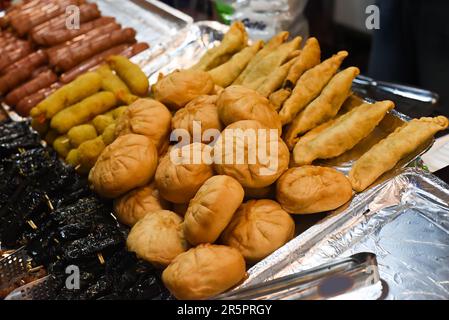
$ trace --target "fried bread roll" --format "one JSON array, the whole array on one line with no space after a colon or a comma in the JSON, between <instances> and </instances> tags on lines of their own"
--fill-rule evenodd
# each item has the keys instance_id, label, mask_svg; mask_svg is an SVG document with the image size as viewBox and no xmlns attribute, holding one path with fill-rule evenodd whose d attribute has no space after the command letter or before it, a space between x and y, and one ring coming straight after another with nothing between
<instances>
[{"instance_id":1,"label":"fried bread roll","mask_svg":"<svg viewBox=\"0 0 449 320\"><path fill-rule=\"evenodd\" d=\"M274 36L256 55L250 62L246 68L234 82L233 85L240 85L248 74L252 73L259 62L265 57L272 52L283 43L288 39L289 33L285 31L283 31Z\"/></svg>"},{"instance_id":2,"label":"fried bread roll","mask_svg":"<svg viewBox=\"0 0 449 320\"><path fill-rule=\"evenodd\" d=\"M129 251L134 252L141 258L151 263L157 267L164 267L168 265L180 254L188 250L189 246L184 237L182 229L182 218L172 211L164 210L160 210L146 215L133 226L129 234L126 242Z\"/></svg>"},{"instance_id":3,"label":"fried bread roll","mask_svg":"<svg viewBox=\"0 0 449 320\"><path fill-rule=\"evenodd\" d=\"M253 45L244 49L237 53L227 62L209 71L209 75L210 74L215 84L222 87L226 87L232 84L234 80L238 77L245 68L251 59L253 58L263 45L263 41L259 40Z\"/></svg>"},{"instance_id":4,"label":"fried bread roll","mask_svg":"<svg viewBox=\"0 0 449 320\"><path fill-rule=\"evenodd\" d=\"M225 62L223 58L230 57L230 56L246 47L248 40L248 36L246 32L245 26L240 22L234 22L231 26L228 32L224 36L223 40L218 46L208 50L198 63L190 69L195 70L207 71L212 69Z\"/></svg>"},{"instance_id":5,"label":"fried bread roll","mask_svg":"<svg viewBox=\"0 0 449 320\"><path fill-rule=\"evenodd\" d=\"M335 74L343 61L348 55L347 51L342 51L337 54L304 73L298 81L291 95L284 104L280 112L281 119L283 124L287 124L291 122L299 112L303 110L311 101L317 97Z\"/></svg>"},{"instance_id":6,"label":"fried bread roll","mask_svg":"<svg viewBox=\"0 0 449 320\"><path fill-rule=\"evenodd\" d=\"M243 86L253 89L256 89L273 70L282 65L287 59L291 53L299 48L302 38L300 37L295 37L292 41L285 43L281 45L272 52L258 62L253 71L247 74L242 83Z\"/></svg>"},{"instance_id":7,"label":"fried bread roll","mask_svg":"<svg viewBox=\"0 0 449 320\"><path fill-rule=\"evenodd\" d=\"M251 200L241 205L221 236L222 243L235 248L240 251L248 263L255 263L265 258L293 238L295 229L295 225L294 221L288 213L282 209L280 205L276 202L271 200Z\"/></svg>"},{"instance_id":8,"label":"fried bread roll","mask_svg":"<svg viewBox=\"0 0 449 320\"><path fill-rule=\"evenodd\" d=\"M332 123L314 138L307 137L304 142L301 138L296 145L293 152L294 161L295 165L299 166L311 164L315 159L327 159L336 157L351 149L358 143L370 134L385 116L387 112L394 108L394 103L390 101L384 101L373 104L363 104L342 116Z\"/></svg>"},{"instance_id":9,"label":"fried bread roll","mask_svg":"<svg viewBox=\"0 0 449 320\"><path fill-rule=\"evenodd\" d=\"M293 168L284 173L277 182L276 190L276 197L284 210L292 214L311 214L333 210L338 208L348 202L352 196L352 190L350 182L343 174L332 168L311 166L305 166L297 168Z\"/></svg>"},{"instance_id":10,"label":"fried bread roll","mask_svg":"<svg viewBox=\"0 0 449 320\"><path fill-rule=\"evenodd\" d=\"M165 285L177 299L186 300L204 299L214 296L227 290L236 285L244 279L246 272L245 260L238 250L226 246L205 244L199 246L177 256L169 266L164 271L162 275L162 279Z\"/></svg>"},{"instance_id":11,"label":"fried bread roll","mask_svg":"<svg viewBox=\"0 0 449 320\"><path fill-rule=\"evenodd\" d=\"M214 243L229 223L242 202L244 197L244 190L237 180L225 175L211 177L203 184L191 201L185 215L184 226L184 233L188 241L193 245L197 245L203 243Z\"/></svg>"},{"instance_id":12,"label":"fried bread roll","mask_svg":"<svg viewBox=\"0 0 449 320\"><path fill-rule=\"evenodd\" d=\"M357 160L349 174L349 179L355 191L360 192L364 190L372 184L379 177L384 173L390 170L403 158L414 151L438 132L444 130L448 127L449 123L448 119L444 116L440 116L435 118L427 118L415 119L401 127L373 147L358 160Z\"/></svg>"},{"instance_id":13,"label":"fried bread roll","mask_svg":"<svg viewBox=\"0 0 449 320\"><path fill-rule=\"evenodd\" d=\"M355 67L350 67L335 75L323 90L320 96L310 103L294 120L289 127L285 135L284 140L291 151L298 140L298 136L335 117L346 99L347 99L350 93L353 79L359 74L359 69Z\"/></svg>"}]
</instances>

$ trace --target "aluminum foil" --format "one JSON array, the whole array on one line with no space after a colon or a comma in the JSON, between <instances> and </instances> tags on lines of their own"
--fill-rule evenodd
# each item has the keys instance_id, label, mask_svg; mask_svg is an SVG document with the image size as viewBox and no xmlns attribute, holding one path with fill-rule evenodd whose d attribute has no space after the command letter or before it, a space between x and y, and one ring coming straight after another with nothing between
<instances>
[{"instance_id":1,"label":"aluminum foil","mask_svg":"<svg viewBox=\"0 0 449 320\"><path fill-rule=\"evenodd\" d=\"M362 194L356 196L348 208L332 214L302 234L249 270L250 276L243 286L254 284L312 268L339 257L346 257L359 252L371 252L377 255L380 276L383 281L383 292L382 299L449 299L449 186L431 174L416 168L409 168L394 178Z\"/></svg>"}]
</instances>

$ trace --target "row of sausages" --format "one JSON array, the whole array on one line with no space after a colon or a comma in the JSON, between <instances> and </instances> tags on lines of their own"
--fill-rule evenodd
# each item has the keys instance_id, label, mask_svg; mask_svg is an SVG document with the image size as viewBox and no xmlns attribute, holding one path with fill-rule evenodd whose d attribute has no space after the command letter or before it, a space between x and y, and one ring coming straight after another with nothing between
<instances>
[{"instance_id":1,"label":"row of sausages","mask_svg":"<svg viewBox=\"0 0 449 320\"><path fill-rule=\"evenodd\" d=\"M136 32L130 28L123 28L111 17L102 17L96 4L88 3L84 0L26 0L17 5L12 6L0 20L0 54L2 58L0 62L0 94L6 103L14 107L19 114L27 116L32 108L59 87L74 80L77 76L100 65L108 55L123 55L129 58L147 49L148 45L144 43L136 43ZM79 28L71 28L66 25L69 21L66 10L69 5L76 5L79 9L80 24Z\"/></svg>"}]
</instances>

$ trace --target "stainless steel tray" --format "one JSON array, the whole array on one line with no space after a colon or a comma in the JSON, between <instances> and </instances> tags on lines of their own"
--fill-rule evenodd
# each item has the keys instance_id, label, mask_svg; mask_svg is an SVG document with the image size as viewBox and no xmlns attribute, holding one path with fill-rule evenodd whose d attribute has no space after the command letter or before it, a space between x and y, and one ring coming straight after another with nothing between
<instances>
[{"instance_id":1,"label":"stainless steel tray","mask_svg":"<svg viewBox=\"0 0 449 320\"><path fill-rule=\"evenodd\" d=\"M249 270L250 276L243 286L251 285L309 269L337 258L349 256L359 252L374 252L377 256L380 276L383 281L383 299L449 299L449 186L431 174L415 168L409 168L394 178L356 197L348 208L334 213L302 234Z\"/></svg>"}]
</instances>

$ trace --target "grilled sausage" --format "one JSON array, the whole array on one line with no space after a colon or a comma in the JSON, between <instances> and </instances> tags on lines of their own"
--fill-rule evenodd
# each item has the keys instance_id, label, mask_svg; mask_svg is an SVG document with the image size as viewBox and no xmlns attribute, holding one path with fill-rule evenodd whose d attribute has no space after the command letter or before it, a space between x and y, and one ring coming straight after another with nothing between
<instances>
[{"instance_id":1,"label":"grilled sausage","mask_svg":"<svg viewBox=\"0 0 449 320\"><path fill-rule=\"evenodd\" d=\"M46 54L41 50L33 53L18 61L6 69L4 74L0 78L0 96L5 94L31 77L34 70L38 67L44 64L47 60Z\"/></svg>"},{"instance_id":2,"label":"grilled sausage","mask_svg":"<svg viewBox=\"0 0 449 320\"><path fill-rule=\"evenodd\" d=\"M55 73L50 70L48 70L39 74L33 79L18 87L12 91L7 95L5 100L7 104L11 106L15 106L20 101L24 98L40 90L41 89L46 88L50 86L57 81L57 77Z\"/></svg>"},{"instance_id":3,"label":"grilled sausage","mask_svg":"<svg viewBox=\"0 0 449 320\"><path fill-rule=\"evenodd\" d=\"M18 114L25 117L28 116L32 108L36 107L35 106L46 98L63 85L59 84L61 83L55 83L51 86L46 88L44 88L24 98L18 103L17 104L15 109Z\"/></svg>"},{"instance_id":4,"label":"grilled sausage","mask_svg":"<svg viewBox=\"0 0 449 320\"><path fill-rule=\"evenodd\" d=\"M109 34L104 34L93 37L88 37L85 39L51 53L49 53L49 58L51 65L55 66L59 69L65 71L69 70L82 62L103 51L118 45L125 43L135 43L135 31L129 27L124 29L114 31Z\"/></svg>"},{"instance_id":5,"label":"grilled sausage","mask_svg":"<svg viewBox=\"0 0 449 320\"><path fill-rule=\"evenodd\" d=\"M47 34L58 30L73 30L66 28L67 15L64 13L48 21L37 26L32 29L31 34L32 38L36 43L45 45L41 39ZM80 23L87 22L100 17L100 12L96 4L92 3L93 4L84 4L79 7L80 11ZM79 30L78 28L74 30Z\"/></svg>"},{"instance_id":6,"label":"grilled sausage","mask_svg":"<svg viewBox=\"0 0 449 320\"><path fill-rule=\"evenodd\" d=\"M21 48L18 48L12 51L3 53L2 55L2 59L0 61L0 72L5 73L6 71L5 69L10 65L23 58L29 54L32 50L30 46Z\"/></svg>"},{"instance_id":7,"label":"grilled sausage","mask_svg":"<svg viewBox=\"0 0 449 320\"><path fill-rule=\"evenodd\" d=\"M104 62L107 57L113 55L122 55L129 58L149 48L149 45L145 43L137 43L130 46L127 44L120 45L104 51L85 61L79 65L64 73L60 77L60 81L63 83L69 83L75 79L80 75L88 71L93 69L99 65Z\"/></svg>"},{"instance_id":8,"label":"grilled sausage","mask_svg":"<svg viewBox=\"0 0 449 320\"><path fill-rule=\"evenodd\" d=\"M12 26L17 32L21 36L25 35L32 30L32 28L49 20L65 12L67 6L72 5L80 5L86 1L82 0L61 0L54 3L50 2L39 8L39 10L33 10L29 12L22 12L9 18Z\"/></svg>"},{"instance_id":9,"label":"grilled sausage","mask_svg":"<svg viewBox=\"0 0 449 320\"><path fill-rule=\"evenodd\" d=\"M37 43L41 45L50 46L54 46L71 40L76 37L87 33L92 30L115 22L115 19L111 17L101 17L92 21L81 24L79 29L67 29L65 28L57 30L50 30L44 33L40 33L33 35L33 40Z\"/></svg>"}]
</instances>

